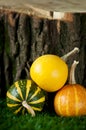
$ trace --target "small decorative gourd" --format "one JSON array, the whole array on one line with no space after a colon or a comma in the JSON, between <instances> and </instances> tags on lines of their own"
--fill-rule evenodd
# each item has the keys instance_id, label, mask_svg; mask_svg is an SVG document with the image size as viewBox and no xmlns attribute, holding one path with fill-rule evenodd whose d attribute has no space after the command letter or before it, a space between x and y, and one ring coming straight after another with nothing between
<instances>
[{"instance_id":1,"label":"small decorative gourd","mask_svg":"<svg viewBox=\"0 0 86 130\"><path fill-rule=\"evenodd\" d=\"M65 62L69 56L79 51L79 49L78 48L74 48L74 50L73 50L62 57L60 58L59 56L51 54L46 54L39 57L35 60L31 66L30 71L30 75L33 81L37 83L36 84L46 91L49 92L53 92L59 90L65 83L68 77L68 67L66 63Z\"/></svg>"},{"instance_id":2,"label":"small decorative gourd","mask_svg":"<svg viewBox=\"0 0 86 130\"><path fill-rule=\"evenodd\" d=\"M76 83L75 78L75 70L76 66L79 62L78 61L74 61L74 62L71 67L70 74L69 84L64 86L63 88L56 93L54 100L54 106L55 112L58 114L56 115L67 116L75 116L86 115L86 88L85 88L79 84Z\"/></svg>"},{"instance_id":3,"label":"small decorative gourd","mask_svg":"<svg viewBox=\"0 0 86 130\"><path fill-rule=\"evenodd\" d=\"M42 111L45 101L45 99L46 95L44 91L37 86L32 80L28 80L24 79L22 80L21 80L14 82L14 83L9 89L7 92L7 105L13 112L17 114L18 113L23 113L23 115L26 111L27 109L28 113L29 113L33 116L35 116L35 111Z\"/></svg>"}]
</instances>

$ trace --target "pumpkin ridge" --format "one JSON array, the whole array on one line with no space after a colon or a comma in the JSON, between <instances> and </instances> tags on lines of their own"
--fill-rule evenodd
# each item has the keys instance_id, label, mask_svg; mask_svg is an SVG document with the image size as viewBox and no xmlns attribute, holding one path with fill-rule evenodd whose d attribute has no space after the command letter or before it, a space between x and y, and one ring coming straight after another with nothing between
<instances>
[{"instance_id":1,"label":"pumpkin ridge","mask_svg":"<svg viewBox=\"0 0 86 130\"><path fill-rule=\"evenodd\" d=\"M40 99L33 101L29 102L29 104L37 104L45 101L45 97L41 97Z\"/></svg>"},{"instance_id":2,"label":"pumpkin ridge","mask_svg":"<svg viewBox=\"0 0 86 130\"><path fill-rule=\"evenodd\" d=\"M20 111L22 111L20 110L24 107L22 106L21 106L16 110L13 112L16 114Z\"/></svg>"},{"instance_id":3,"label":"pumpkin ridge","mask_svg":"<svg viewBox=\"0 0 86 130\"><path fill-rule=\"evenodd\" d=\"M41 111L42 110L41 106L40 108L32 106L32 109L36 111Z\"/></svg>"},{"instance_id":4,"label":"pumpkin ridge","mask_svg":"<svg viewBox=\"0 0 86 130\"><path fill-rule=\"evenodd\" d=\"M17 89L17 91L20 96L22 100L24 100L23 93L22 95L21 89L19 85L19 81L17 81L16 83L15 81L15 86ZM21 81L20 80L20 82L21 82Z\"/></svg>"},{"instance_id":5,"label":"pumpkin ridge","mask_svg":"<svg viewBox=\"0 0 86 130\"><path fill-rule=\"evenodd\" d=\"M26 95L25 99L27 99L30 91L31 85L31 81L29 80L27 80L26 87Z\"/></svg>"},{"instance_id":6,"label":"pumpkin ridge","mask_svg":"<svg viewBox=\"0 0 86 130\"><path fill-rule=\"evenodd\" d=\"M14 96L9 93L11 92L7 92L7 97L11 99L12 100L19 102L21 102L21 100L20 100Z\"/></svg>"},{"instance_id":7,"label":"pumpkin ridge","mask_svg":"<svg viewBox=\"0 0 86 130\"><path fill-rule=\"evenodd\" d=\"M79 110L77 106L76 106L79 101L78 100L77 92L77 88L73 86L75 95L75 112L77 116L79 111Z\"/></svg>"},{"instance_id":8,"label":"pumpkin ridge","mask_svg":"<svg viewBox=\"0 0 86 130\"><path fill-rule=\"evenodd\" d=\"M58 102L57 107L59 114L61 114L61 95L60 97L61 93L60 91L59 96L57 102L57 104Z\"/></svg>"},{"instance_id":9,"label":"pumpkin ridge","mask_svg":"<svg viewBox=\"0 0 86 130\"><path fill-rule=\"evenodd\" d=\"M10 107L15 107L21 105L19 104L15 104L7 103L7 106Z\"/></svg>"},{"instance_id":10,"label":"pumpkin ridge","mask_svg":"<svg viewBox=\"0 0 86 130\"><path fill-rule=\"evenodd\" d=\"M86 115L86 101L84 100L86 96L86 88L85 88L80 85L79 84L79 88L83 93L83 95L80 95L79 101L80 103L83 102L84 106L85 107L80 107L79 105L79 111L80 115ZM78 84L77 83L77 85L78 85ZM78 94L79 96L79 93Z\"/></svg>"},{"instance_id":11,"label":"pumpkin ridge","mask_svg":"<svg viewBox=\"0 0 86 130\"><path fill-rule=\"evenodd\" d=\"M69 115L69 102L68 101L70 100L67 100L66 103L66 114ZM69 98L70 93L71 92L67 91L67 98Z\"/></svg>"},{"instance_id":12,"label":"pumpkin ridge","mask_svg":"<svg viewBox=\"0 0 86 130\"><path fill-rule=\"evenodd\" d=\"M34 94L37 89L36 83L35 85L32 81L31 84L28 95L26 101L28 102L32 100L32 102L35 98L36 101L35 96L32 98L31 98L33 94L34 96ZM32 86L33 86L33 87L32 88Z\"/></svg>"},{"instance_id":13,"label":"pumpkin ridge","mask_svg":"<svg viewBox=\"0 0 86 130\"><path fill-rule=\"evenodd\" d=\"M36 96L41 90L38 86L37 89L33 95L31 96L29 100L30 100Z\"/></svg>"},{"instance_id":14,"label":"pumpkin ridge","mask_svg":"<svg viewBox=\"0 0 86 130\"><path fill-rule=\"evenodd\" d=\"M70 86L70 90L69 91L70 91L70 94L68 98L69 99L69 113L68 116L73 116L73 115L76 115L76 113L78 114L78 109L76 109L77 107L76 107L76 104L78 102L78 99L77 99L77 92L76 92L77 91L75 87L73 84ZM69 88L69 85L68 88ZM70 96L71 96L71 99ZM72 100L71 100L72 99ZM75 113L75 114L74 114Z\"/></svg>"}]
</instances>

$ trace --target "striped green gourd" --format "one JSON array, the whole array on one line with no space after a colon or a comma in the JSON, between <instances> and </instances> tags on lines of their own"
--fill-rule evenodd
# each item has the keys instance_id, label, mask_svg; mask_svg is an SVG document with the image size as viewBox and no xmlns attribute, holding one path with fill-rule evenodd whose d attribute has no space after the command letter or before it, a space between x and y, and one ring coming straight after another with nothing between
<instances>
[{"instance_id":1,"label":"striped green gourd","mask_svg":"<svg viewBox=\"0 0 86 130\"><path fill-rule=\"evenodd\" d=\"M18 113L23 113L23 114L27 111L33 116L35 116L35 111L42 111L45 101L45 99L46 95L44 91L40 88L31 80L28 80L25 79L21 80L14 82L15 83L11 86L7 92L7 105L13 112L17 114Z\"/></svg>"}]
</instances>

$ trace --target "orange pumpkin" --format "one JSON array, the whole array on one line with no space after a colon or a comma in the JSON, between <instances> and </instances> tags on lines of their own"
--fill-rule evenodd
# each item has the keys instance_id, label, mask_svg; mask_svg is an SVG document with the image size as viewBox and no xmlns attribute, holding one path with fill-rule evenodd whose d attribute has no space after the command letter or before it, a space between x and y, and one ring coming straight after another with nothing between
<instances>
[{"instance_id":1,"label":"orange pumpkin","mask_svg":"<svg viewBox=\"0 0 86 130\"><path fill-rule=\"evenodd\" d=\"M70 77L69 84L65 86L60 90L56 93L54 100L54 105L55 111L58 115L67 116L73 116L86 115L86 99L85 101L86 97L86 88L85 88L79 84L76 84L74 75L76 66L79 63L75 61L74 62L72 65L70 73Z\"/></svg>"}]
</instances>

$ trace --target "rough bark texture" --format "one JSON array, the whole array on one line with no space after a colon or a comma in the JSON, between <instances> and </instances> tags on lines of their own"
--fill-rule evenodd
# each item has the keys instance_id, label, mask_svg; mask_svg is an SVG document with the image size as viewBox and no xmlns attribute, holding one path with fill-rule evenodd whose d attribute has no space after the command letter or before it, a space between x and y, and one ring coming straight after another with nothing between
<instances>
[{"instance_id":1,"label":"rough bark texture","mask_svg":"<svg viewBox=\"0 0 86 130\"><path fill-rule=\"evenodd\" d=\"M28 16L28 15L16 13L7 13L1 12L0 15L0 94L1 96L5 96L5 94L10 85L15 81L21 78L26 78L27 76L26 77L25 67L27 66L27 62L28 62L30 66L34 60L41 55L49 53L51 54L55 54L61 56L62 56L73 49L75 47L79 47L80 49L80 53L75 55L68 60L67 63L70 69L70 67L74 59L79 60L80 62L76 70L76 78L77 82L85 86L86 87L86 36L86 14L79 14L81 13L76 14L72 14L73 16L73 21L67 21L51 20Z\"/></svg>"}]
</instances>

